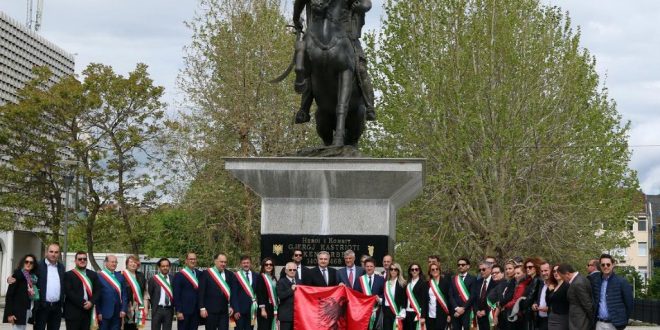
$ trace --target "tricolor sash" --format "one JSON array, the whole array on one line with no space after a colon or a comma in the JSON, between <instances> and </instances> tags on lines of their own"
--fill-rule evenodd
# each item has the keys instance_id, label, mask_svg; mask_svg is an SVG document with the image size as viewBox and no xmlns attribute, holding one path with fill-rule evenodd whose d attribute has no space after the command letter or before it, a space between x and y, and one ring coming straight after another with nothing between
<instances>
[{"instance_id":1,"label":"tricolor sash","mask_svg":"<svg viewBox=\"0 0 660 330\"><path fill-rule=\"evenodd\" d=\"M440 288L439 287L439 283L432 279L429 281L429 285L438 303L447 315L450 315L448 306L447 301Z\"/></svg>"},{"instance_id":2,"label":"tricolor sash","mask_svg":"<svg viewBox=\"0 0 660 330\"><path fill-rule=\"evenodd\" d=\"M164 290L170 301L173 305L174 300L172 287L167 276L165 276L160 273L156 274L158 275L154 275L154 281Z\"/></svg>"},{"instance_id":3,"label":"tricolor sash","mask_svg":"<svg viewBox=\"0 0 660 330\"><path fill-rule=\"evenodd\" d=\"M194 288L195 289L197 290L199 286L199 282L196 276L194 271L187 267L184 267L180 272L191 284Z\"/></svg>"},{"instance_id":4,"label":"tricolor sash","mask_svg":"<svg viewBox=\"0 0 660 330\"><path fill-rule=\"evenodd\" d=\"M393 324L393 329L403 330L403 324L402 320L397 317L399 314L399 309L395 302L394 295L394 285L391 284L391 281L387 281L385 290L384 294L385 298L389 305L390 309L395 316Z\"/></svg>"},{"instance_id":5,"label":"tricolor sash","mask_svg":"<svg viewBox=\"0 0 660 330\"><path fill-rule=\"evenodd\" d=\"M137 304L136 319L136 325L141 328L146 325L146 321L147 315L143 298L143 292L139 283L135 275L126 269L125 271L121 272L129 285L133 294L134 302L138 303Z\"/></svg>"},{"instance_id":6,"label":"tricolor sash","mask_svg":"<svg viewBox=\"0 0 660 330\"><path fill-rule=\"evenodd\" d=\"M489 323L491 327L495 326L494 321L497 305L487 298L486 302L490 310L488 312Z\"/></svg>"},{"instance_id":7,"label":"tricolor sash","mask_svg":"<svg viewBox=\"0 0 660 330\"><path fill-rule=\"evenodd\" d=\"M221 291L222 291L226 298L228 303L229 304L231 296L231 289L229 285L227 284L226 280L222 278L221 274L217 269L216 267L212 267L207 269L207 270L209 274Z\"/></svg>"},{"instance_id":8,"label":"tricolor sash","mask_svg":"<svg viewBox=\"0 0 660 330\"><path fill-rule=\"evenodd\" d=\"M271 326L271 330L275 330L279 329L278 312L278 307L279 301L277 295L276 288L276 284L274 280L270 278L267 274L261 273L262 277L266 287L269 298L269 302L273 305L274 315L273 320Z\"/></svg>"},{"instance_id":9,"label":"tricolor sash","mask_svg":"<svg viewBox=\"0 0 660 330\"><path fill-rule=\"evenodd\" d=\"M93 288L91 280L87 276L84 269L81 271L77 268L72 269L72 273L78 277L82 283L83 287L87 294L90 303L93 296ZM94 329L98 328L98 317L96 311L96 306L94 306L91 311L90 325L90 329Z\"/></svg>"},{"instance_id":10,"label":"tricolor sash","mask_svg":"<svg viewBox=\"0 0 660 330\"><path fill-rule=\"evenodd\" d=\"M237 274L238 281L241 286L246 293L252 301L251 308L251 325L255 326L256 322L256 317L258 306L256 299L256 296L251 286L249 281L245 275L246 272L238 270L236 276Z\"/></svg>"},{"instance_id":11,"label":"tricolor sash","mask_svg":"<svg viewBox=\"0 0 660 330\"><path fill-rule=\"evenodd\" d=\"M99 276L104 277L105 281L109 283L117 293L119 298L120 302L122 301L121 287L120 284L115 275L114 272L109 271L107 268L103 268L102 271L99 272Z\"/></svg>"},{"instance_id":12,"label":"tricolor sash","mask_svg":"<svg viewBox=\"0 0 660 330\"><path fill-rule=\"evenodd\" d=\"M373 295L371 286L369 285L368 280L368 275L366 274L364 275L359 277L359 282L361 286L362 290L363 293L369 296ZM378 304L377 300L374 306L369 323L369 330L373 329L373 327L375 323L376 318L378 309Z\"/></svg>"},{"instance_id":13,"label":"tricolor sash","mask_svg":"<svg viewBox=\"0 0 660 330\"><path fill-rule=\"evenodd\" d=\"M458 275L457 274L454 278L454 284L456 288L460 298L464 304L465 303L470 299L470 294L466 286L465 285L464 280Z\"/></svg>"},{"instance_id":14,"label":"tricolor sash","mask_svg":"<svg viewBox=\"0 0 660 330\"><path fill-rule=\"evenodd\" d=\"M406 286L406 293L408 300L409 304L415 313L416 315L414 320L416 324L415 329L419 330L424 328L421 325L420 320L422 317L421 310L421 306L417 300L413 292L413 285L414 284L410 283Z\"/></svg>"}]
</instances>

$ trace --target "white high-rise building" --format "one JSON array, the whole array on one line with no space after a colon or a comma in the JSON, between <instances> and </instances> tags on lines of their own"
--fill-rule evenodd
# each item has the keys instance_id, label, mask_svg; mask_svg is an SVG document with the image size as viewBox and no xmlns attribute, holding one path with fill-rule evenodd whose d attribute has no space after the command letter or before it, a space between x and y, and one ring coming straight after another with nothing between
<instances>
[{"instance_id":1,"label":"white high-rise building","mask_svg":"<svg viewBox=\"0 0 660 330\"><path fill-rule=\"evenodd\" d=\"M49 84L54 84L63 77L74 74L74 56L70 54L0 10L0 106L10 103L18 102L17 91L33 78L32 69L36 66L48 66L54 74ZM27 253L34 253L39 259L43 258L44 247L42 242L35 232L26 230L18 224L16 229L12 231L0 232L0 280L0 295L4 295L7 289L6 278L12 274L12 270L17 267L16 263ZM34 230L46 230L40 227ZM4 160L0 153L0 161ZM0 182L0 193L2 188Z\"/></svg>"}]
</instances>

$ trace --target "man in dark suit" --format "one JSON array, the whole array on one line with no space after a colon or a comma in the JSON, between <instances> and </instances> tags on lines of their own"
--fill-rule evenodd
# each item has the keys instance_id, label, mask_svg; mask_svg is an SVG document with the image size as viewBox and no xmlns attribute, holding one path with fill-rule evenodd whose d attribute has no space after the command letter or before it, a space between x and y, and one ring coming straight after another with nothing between
<instances>
[{"instance_id":1,"label":"man in dark suit","mask_svg":"<svg viewBox=\"0 0 660 330\"><path fill-rule=\"evenodd\" d=\"M257 290L261 277L251 270L251 260L250 256L245 255L240 258L240 268L236 273L236 293L232 295L232 305L234 312L234 317L236 320L236 330L248 330L253 328L256 323L256 315L258 307L257 298Z\"/></svg>"},{"instance_id":2,"label":"man in dark suit","mask_svg":"<svg viewBox=\"0 0 660 330\"><path fill-rule=\"evenodd\" d=\"M460 330L461 329L470 330L470 316L475 298L475 294L471 294L476 283L476 278L472 275L468 273L470 267L470 263L466 256L458 259L457 264L458 268L457 273L452 279L452 283L450 287L450 292L449 296L451 312L453 312L452 325L452 329Z\"/></svg>"},{"instance_id":3,"label":"man in dark suit","mask_svg":"<svg viewBox=\"0 0 660 330\"><path fill-rule=\"evenodd\" d=\"M200 314L198 306L198 299L199 279L201 272L195 268L197 264L196 253L189 252L186 255L184 268L179 271L173 278L173 284L174 304L176 311L177 321L177 330L197 330L199 322L199 318Z\"/></svg>"},{"instance_id":4,"label":"man in dark suit","mask_svg":"<svg viewBox=\"0 0 660 330\"><path fill-rule=\"evenodd\" d=\"M66 297L64 308L64 314L67 330L89 330L93 315L93 309L99 298L100 289L96 272L86 269L87 265L87 256L86 252L80 251L75 254L75 268L69 271L64 274L64 293Z\"/></svg>"},{"instance_id":5,"label":"man in dark suit","mask_svg":"<svg viewBox=\"0 0 660 330\"><path fill-rule=\"evenodd\" d=\"M334 286L338 285L337 274L336 270L334 268L328 267L330 255L327 251L322 251L317 254L317 260L318 266L313 268L309 270L309 276L302 282L306 285L320 287Z\"/></svg>"},{"instance_id":6,"label":"man in dark suit","mask_svg":"<svg viewBox=\"0 0 660 330\"><path fill-rule=\"evenodd\" d=\"M483 261L479 263L479 269L480 277L473 286L473 290L471 294L474 298L474 304L475 318L476 316L479 330L489 330L490 326L489 319L490 307L487 302L487 298L489 294L495 286L496 284L492 279L491 272L493 264L487 261Z\"/></svg>"},{"instance_id":7,"label":"man in dark suit","mask_svg":"<svg viewBox=\"0 0 660 330\"><path fill-rule=\"evenodd\" d=\"M340 269L337 273L338 279L339 284L342 284L352 289L357 290L359 286L358 278L366 273L363 268L355 265L355 261L356 257L354 251L350 250L346 250L344 254L345 267Z\"/></svg>"},{"instance_id":8,"label":"man in dark suit","mask_svg":"<svg viewBox=\"0 0 660 330\"><path fill-rule=\"evenodd\" d=\"M151 322L151 330L172 330L172 320L174 313L173 302L174 298L172 285L173 281L172 275L169 274L171 265L169 259L165 258L161 258L158 262L158 273L148 280L148 291L150 299L150 304L152 317Z\"/></svg>"},{"instance_id":9,"label":"man in dark suit","mask_svg":"<svg viewBox=\"0 0 660 330\"><path fill-rule=\"evenodd\" d=\"M119 330L121 326L121 320L126 314L128 305L127 300L127 290L124 278L120 272L116 272L118 262L116 256L112 255L107 255L104 260L104 267L99 273L99 297L96 311L99 316L101 330Z\"/></svg>"},{"instance_id":10,"label":"man in dark suit","mask_svg":"<svg viewBox=\"0 0 660 330\"><path fill-rule=\"evenodd\" d=\"M62 317L62 309L64 301L64 279L65 269L63 264L59 262L60 254L60 246L56 243L50 243L45 250L46 258L38 263L38 275L37 286L40 291L40 298L35 304L33 311L35 330L59 330ZM10 276L7 281L9 285L13 283L17 280Z\"/></svg>"},{"instance_id":11,"label":"man in dark suit","mask_svg":"<svg viewBox=\"0 0 660 330\"><path fill-rule=\"evenodd\" d=\"M362 286L366 285L370 286L370 290L372 295L378 295L379 299L378 298L379 304L382 304L383 295L384 293L385 281L383 277L375 273L375 260L370 257L364 261L365 267L365 274L359 277L356 281L356 290L362 293L367 294L368 290Z\"/></svg>"},{"instance_id":12,"label":"man in dark suit","mask_svg":"<svg viewBox=\"0 0 660 330\"><path fill-rule=\"evenodd\" d=\"M589 330L592 326L594 318L594 309L592 297L592 293L590 282L582 275L575 271L571 265L567 264L560 264L557 270L564 281L570 284L567 292L567 296L569 303L569 329L574 330Z\"/></svg>"},{"instance_id":13,"label":"man in dark suit","mask_svg":"<svg viewBox=\"0 0 660 330\"><path fill-rule=\"evenodd\" d=\"M280 278L276 285L277 295L279 299L278 314L278 318L280 322L280 330L292 330L294 318L293 314L294 306L294 295L297 285L301 283L297 276L296 277L297 265L293 262L289 262L284 266L285 276L280 277Z\"/></svg>"},{"instance_id":14,"label":"man in dark suit","mask_svg":"<svg viewBox=\"0 0 660 330\"><path fill-rule=\"evenodd\" d=\"M207 330L229 330L229 316L234 312L230 305L230 296L237 293L235 274L226 270L227 256L221 253L214 256L214 267L209 268L204 272L200 278L199 295L198 303L200 310L200 316L206 319L205 326Z\"/></svg>"},{"instance_id":15,"label":"man in dark suit","mask_svg":"<svg viewBox=\"0 0 660 330\"><path fill-rule=\"evenodd\" d=\"M302 283L303 279L305 279L307 275L308 271L308 268L302 265L303 255L303 251L301 250L295 249L297 250L293 250L292 259L292 260L296 265L297 270L296 272L296 276L298 280ZM283 267L280 273L280 278L286 276L285 269L285 267Z\"/></svg>"}]
</instances>

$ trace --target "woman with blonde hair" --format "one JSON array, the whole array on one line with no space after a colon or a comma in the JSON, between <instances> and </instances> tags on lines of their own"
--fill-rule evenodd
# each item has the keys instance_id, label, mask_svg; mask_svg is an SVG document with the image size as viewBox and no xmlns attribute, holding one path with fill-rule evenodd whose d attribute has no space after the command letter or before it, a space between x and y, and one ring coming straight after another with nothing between
<instances>
[{"instance_id":1,"label":"woman with blonde hair","mask_svg":"<svg viewBox=\"0 0 660 330\"><path fill-rule=\"evenodd\" d=\"M403 329L403 321L406 315L406 311L407 299L405 290L406 282L402 274L402 267L397 263L392 263L387 270L388 278L385 284L383 304L383 330Z\"/></svg>"}]
</instances>

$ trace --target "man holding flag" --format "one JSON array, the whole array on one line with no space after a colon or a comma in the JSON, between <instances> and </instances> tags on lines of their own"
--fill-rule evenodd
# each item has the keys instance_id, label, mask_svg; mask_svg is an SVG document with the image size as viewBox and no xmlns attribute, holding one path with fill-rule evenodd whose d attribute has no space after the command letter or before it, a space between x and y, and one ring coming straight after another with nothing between
<instances>
[{"instance_id":1,"label":"man holding flag","mask_svg":"<svg viewBox=\"0 0 660 330\"><path fill-rule=\"evenodd\" d=\"M67 330L88 330L93 327L94 329L99 325L96 316L95 306L99 295L98 275L95 272L87 269L87 256L86 252L80 251L75 254L75 268L65 273L64 278L64 290L66 298L64 308L64 314Z\"/></svg>"},{"instance_id":2,"label":"man holding flag","mask_svg":"<svg viewBox=\"0 0 660 330\"><path fill-rule=\"evenodd\" d=\"M119 330L121 326L121 321L126 315L127 307L126 284L121 273L116 271L118 262L116 256L112 255L107 255L104 260L104 266L102 270L98 272L100 295L98 300L97 311L101 330Z\"/></svg>"},{"instance_id":3,"label":"man holding flag","mask_svg":"<svg viewBox=\"0 0 660 330\"><path fill-rule=\"evenodd\" d=\"M150 304L152 312L151 326L151 330L172 330L173 306L173 302L174 298L172 285L173 281L172 275L169 274L171 265L169 259L165 258L161 258L158 262L158 273L148 280L148 291L150 299Z\"/></svg>"},{"instance_id":4,"label":"man holding flag","mask_svg":"<svg viewBox=\"0 0 660 330\"><path fill-rule=\"evenodd\" d=\"M376 323L380 307L382 304L385 280L382 276L375 274L375 260L369 256L364 262L365 274L359 277L359 281L356 290L368 296L376 295L378 299L374 305L371 315L369 325L369 330L373 329Z\"/></svg>"}]
</instances>

